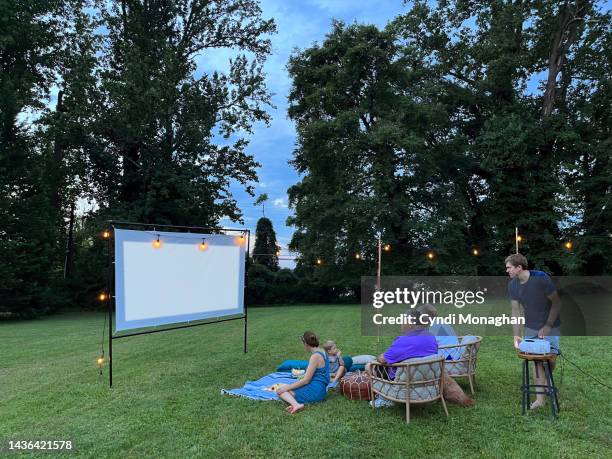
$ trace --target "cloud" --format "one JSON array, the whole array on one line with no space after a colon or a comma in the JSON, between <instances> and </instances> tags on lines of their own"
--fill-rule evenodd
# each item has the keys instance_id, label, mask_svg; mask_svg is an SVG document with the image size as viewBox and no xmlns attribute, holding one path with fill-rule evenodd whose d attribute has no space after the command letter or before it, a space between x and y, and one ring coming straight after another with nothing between
<instances>
[{"instance_id":1,"label":"cloud","mask_svg":"<svg viewBox=\"0 0 612 459\"><path fill-rule=\"evenodd\" d=\"M288 206L287 202L286 202L285 198L276 198L273 203L275 207L280 207L287 208Z\"/></svg>"}]
</instances>

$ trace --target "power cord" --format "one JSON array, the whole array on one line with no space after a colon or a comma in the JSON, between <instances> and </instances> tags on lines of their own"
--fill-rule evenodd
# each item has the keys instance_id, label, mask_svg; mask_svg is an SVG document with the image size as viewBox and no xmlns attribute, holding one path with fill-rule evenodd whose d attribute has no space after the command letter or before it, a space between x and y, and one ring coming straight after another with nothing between
<instances>
[{"instance_id":1,"label":"power cord","mask_svg":"<svg viewBox=\"0 0 612 459\"><path fill-rule=\"evenodd\" d=\"M105 311L104 316L104 324L102 333L101 346L101 355L97 360L99 368L99 375L103 375L102 368L104 361L104 343L106 326L107 320L107 315L108 315Z\"/></svg>"},{"instance_id":2,"label":"power cord","mask_svg":"<svg viewBox=\"0 0 612 459\"><path fill-rule=\"evenodd\" d=\"M562 354L560 350L559 351L559 356L564 360L577 369L582 373L595 381L601 385L609 389L612 389L612 387L609 386L592 375L586 372L579 367Z\"/></svg>"}]
</instances>

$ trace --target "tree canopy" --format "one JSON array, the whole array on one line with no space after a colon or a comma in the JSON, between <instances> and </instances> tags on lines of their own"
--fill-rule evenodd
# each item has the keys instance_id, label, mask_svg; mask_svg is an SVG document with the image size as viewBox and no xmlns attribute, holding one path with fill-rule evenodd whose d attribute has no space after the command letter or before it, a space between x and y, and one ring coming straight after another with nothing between
<instances>
[{"instance_id":1,"label":"tree canopy","mask_svg":"<svg viewBox=\"0 0 612 459\"><path fill-rule=\"evenodd\" d=\"M61 290L86 304L103 284L105 263L98 235L108 219L217 227L221 217L242 222L242 214L230 190L230 183L240 184L251 195L258 164L248 150L248 137L254 122L268 122L270 99L261 69L270 51L270 36L276 29L273 20L263 18L257 0L102 1L50 0L35 2L0 2L0 89L0 193L0 247L9 259L1 265L0 311L26 316L66 302ZM218 47L237 51L226 72L196 64L197 60ZM78 219L75 210L89 200L93 209Z\"/></svg>"},{"instance_id":2,"label":"tree canopy","mask_svg":"<svg viewBox=\"0 0 612 459\"><path fill-rule=\"evenodd\" d=\"M288 220L296 229L290 247L300 253L299 268L329 283L359 286L359 275L374 275L377 233L392 249L383 255L383 274L503 274L503 257L514 250L515 226L524 238L520 248L535 266L556 274L604 274L612 271L612 248L609 231L612 215L608 205L612 186L610 163L610 13L602 13L595 2L479 2L443 1L434 6L417 0L406 14L398 16L383 31L369 25L335 23L323 42L293 54L288 66L293 83L288 111L298 128L298 145L292 162L303 178L288 191L296 215ZM571 252L562 243L572 240Z\"/></svg>"},{"instance_id":3,"label":"tree canopy","mask_svg":"<svg viewBox=\"0 0 612 459\"><path fill-rule=\"evenodd\" d=\"M255 237L256 238L253 251L253 260L254 262L265 266L272 271L277 271L279 268L279 264L278 253L280 249L277 243L276 235L271 220L265 217L261 217L257 223Z\"/></svg>"}]
</instances>

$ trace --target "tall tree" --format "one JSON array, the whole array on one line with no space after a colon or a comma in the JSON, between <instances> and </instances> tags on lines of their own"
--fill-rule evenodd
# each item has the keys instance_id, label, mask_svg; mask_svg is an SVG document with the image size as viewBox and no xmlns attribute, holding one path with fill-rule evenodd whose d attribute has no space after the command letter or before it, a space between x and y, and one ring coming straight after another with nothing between
<instances>
[{"instance_id":1,"label":"tall tree","mask_svg":"<svg viewBox=\"0 0 612 459\"><path fill-rule=\"evenodd\" d=\"M270 50L270 40L264 36L275 31L273 20L263 20L257 1L208 0L154 1L126 0L121 2L100 2L104 23L108 30L106 68L102 76L102 86L107 98L102 122L107 146L105 153L114 163L114 170L106 171L112 178L107 201L111 214L146 222L152 221L182 224L197 222L203 225L215 225L223 215L237 221L242 216L228 188L231 181L239 182L252 194L248 182L256 180L255 168L259 165L246 151L248 141L239 133L250 132L253 123L270 119L262 107L270 103L262 72L262 64ZM243 54L230 61L229 73L224 74L217 71L210 73L197 68L196 58L214 48L236 48L252 55L250 59ZM215 141L217 131L225 138L223 142Z\"/></svg>"},{"instance_id":2,"label":"tall tree","mask_svg":"<svg viewBox=\"0 0 612 459\"><path fill-rule=\"evenodd\" d=\"M535 265L557 274L581 266L574 258L592 250L591 268L609 270L610 249L609 238L596 223L608 220L605 203L610 194L608 155L601 150L609 137L605 107L610 53L603 48L610 28L610 15L599 12L594 2L481 2L443 1L432 7L426 1L415 1L408 14L397 17L382 33L373 27L335 24L324 42L293 55L288 68L293 79L289 113L298 125L298 145L293 163L304 178L289 190L291 206L295 207L293 249L301 252L300 267L327 278L330 286L344 277L356 284L359 271L350 254L360 249L371 260L375 231L394 247L384 264L387 274L441 273L494 274L502 272L501 259L514 248L514 229L517 225L526 240L521 248ZM563 252L561 236L573 232L582 239L572 261ZM595 231L599 242L597 249L587 249L586 234ZM546 78L540 91L533 85L543 71ZM361 273L373 273L373 264L360 263ZM434 261L426 262L425 250L435 251ZM588 135L582 120L593 116ZM601 198L588 197L586 190L596 190ZM582 108L582 113L570 115L572 106ZM589 71L587 55L596 63ZM579 204L576 210L567 205L570 200ZM587 223L588 207L594 223ZM593 44L601 53L590 52ZM317 255L324 261L315 265Z\"/></svg>"},{"instance_id":3,"label":"tall tree","mask_svg":"<svg viewBox=\"0 0 612 459\"><path fill-rule=\"evenodd\" d=\"M272 223L268 218L262 217L257 222L255 237L256 238L253 250L253 262L266 266L273 271L278 271L279 267L278 252L280 248L277 243L276 235Z\"/></svg>"},{"instance_id":4,"label":"tall tree","mask_svg":"<svg viewBox=\"0 0 612 459\"><path fill-rule=\"evenodd\" d=\"M262 216L265 217L265 203L268 201L269 197L267 193L263 193L258 197L254 203L255 206L260 205L262 206Z\"/></svg>"},{"instance_id":5,"label":"tall tree","mask_svg":"<svg viewBox=\"0 0 612 459\"><path fill-rule=\"evenodd\" d=\"M55 71L61 60L61 53L66 41L64 33L73 21L72 12L79 2L50 1L20 2L0 1L0 250L3 254L0 275L3 280L0 290L0 311L28 317L51 309L57 304L58 296L52 287L58 278L56 231L53 208L48 197L41 144L33 132L32 122L37 118L48 100L55 76Z\"/></svg>"}]
</instances>

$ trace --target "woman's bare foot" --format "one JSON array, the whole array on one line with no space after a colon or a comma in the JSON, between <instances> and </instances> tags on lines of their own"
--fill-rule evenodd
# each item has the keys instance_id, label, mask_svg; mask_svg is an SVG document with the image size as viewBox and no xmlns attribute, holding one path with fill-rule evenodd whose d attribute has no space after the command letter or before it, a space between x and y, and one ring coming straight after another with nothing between
<instances>
[{"instance_id":1,"label":"woman's bare foot","mask_svg":"<svg viewBox=\"0 0 612 459\"><path fill-rule=\"evenodd\" d=\"M530 410L534 410L540 408L545 405L545 400L543 399L536 399L530 406Z\"/></svg>"},{"instance_id":2,"label":"woman's bare foot","mask_svg":"<svg viewBox=\"0 0 612 459\"><path fill-rule=\"evenodd\" d=\"M291 414L294 414L303 409L304 408L304 404L297 404L299 405L291 406L290 405L290 409L287 411Z\"/></svg>"}]
</instances>

